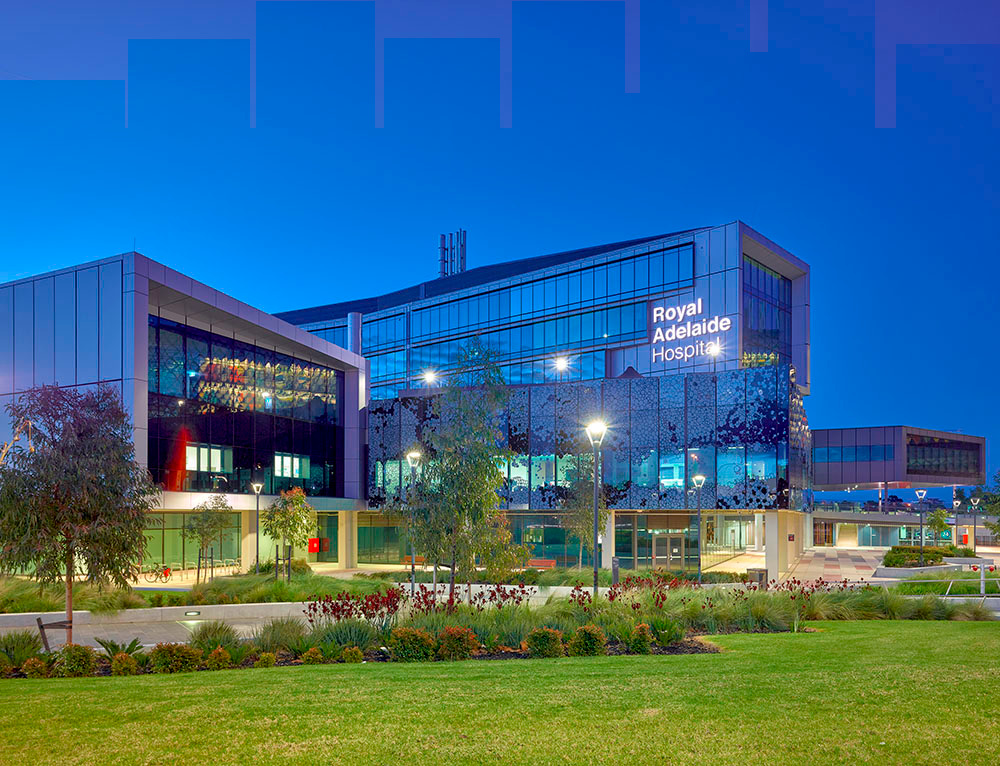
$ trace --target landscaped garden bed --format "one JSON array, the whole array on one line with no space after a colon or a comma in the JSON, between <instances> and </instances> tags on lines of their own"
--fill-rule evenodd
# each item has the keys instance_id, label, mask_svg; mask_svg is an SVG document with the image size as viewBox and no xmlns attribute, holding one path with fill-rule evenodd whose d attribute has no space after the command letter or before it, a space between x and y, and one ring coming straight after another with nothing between
<instances>
[{"instance_id":1,"label":"landscaped garden bed","mask_svg":"<svg viewBox=\"0 0 1000 766\"><path fill-rule=\"evenodd\" d=\"M469 602L439 599L423 585L413 599L399 587L361 594L342 591L305 602L302 618L275 618L246 639L225 623L212 621L198 624L188 644L161 644L147 651L135 641L127 647L103 641L103 657L89 648L71 645L45 655L35 634L26 630L0 636L0 671L8 676L47 677L51 676L126 675L365 661L418 662L475 659L488 660L635 654L679 654L714 651L699 635L711 634L802 631L805 620L908 619L990 619L992 615L978 604L955 604L931 595L916 599L880 587L791 581L769 591L751 585L730 589L702 589L690 583L654 577L629 577L598 600L578 585L568 599L552 599L540 606L528 605L532 589L526 586L495 586L474 595Z\"/></svg>"}]
</instances>

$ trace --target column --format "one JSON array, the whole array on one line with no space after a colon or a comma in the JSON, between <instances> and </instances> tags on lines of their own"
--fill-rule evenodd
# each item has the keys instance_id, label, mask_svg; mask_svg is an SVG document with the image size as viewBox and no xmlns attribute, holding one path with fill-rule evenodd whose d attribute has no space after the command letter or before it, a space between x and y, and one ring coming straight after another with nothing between
<instances>
[{"instance_id":1,"label":"column","mask_svg":"<svg viewBox=\"0 0 1000 766\"><path fill-rule=\"evenodd\" d=\"M764 551L764 513L754 513L754 551Z\"/></svg>"},{"instance_id":2,"label":"column","mask_svg":"<svg viewBox=\"0 0 1000 766\"><path fill-rule=\"evenodd\" d=\"M357 510L339 510L337 514L338 522L338 569L357 569Z\"/></svg>"},{"instance_id":3,"label":"column","mask_svg":"<svg viewBox=\"0 0 1000 766\"><path fill-rule=\"evenodd\" d=\"M766 526L765 555L765 561L768 581L780 579L781 552L783 548L780 543L780 524L778 511L767 511L764 516Z\"/></svg>"},{"instance_id":4,"label":"column","mask_svg":"<svg viewBox=\"0 0 1000 766\"><path fill-rule=\"evenodd\" d=\"M609 511L607 522L603 532L603 540L601 558L601 568L610 569L612 566L612 558L615 554L615 513L613 509Z\"/></svg>"}]
</instances>

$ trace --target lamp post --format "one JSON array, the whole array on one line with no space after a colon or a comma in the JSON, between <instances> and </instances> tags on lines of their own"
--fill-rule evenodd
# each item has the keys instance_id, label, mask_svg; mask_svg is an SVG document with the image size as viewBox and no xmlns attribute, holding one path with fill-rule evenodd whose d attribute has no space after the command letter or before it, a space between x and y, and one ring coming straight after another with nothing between
<instances>
[{"instance_id":1,"label":"lamp post","mask_svg":"<svg viewBox=\"0 0 1000 766\"><path fill-rule=\"evenodd\" d=\"M924 558L923 554L924 544L924 527L923 523L924 515L924 511L922 504L926 495L927 491L926 489L918 489L915 493L918 499L919 508L920 530L920 566L924 566Z\"/></svg>"},{"instance_id":2,"label":"lamp post","mask_svg":"<svg viewBox=\"0 0 1000 766\"><path fill-rule=\"evenodd\" d=\"M415 489L415 476L416 468L421 458L421 453L415 449L406 454L406 459L410 469L410 493ZM412 511L410 514L410 527L411 573L411 598L415 596L415 547L413 537L413 532ZM407 509L410 510L410 495L406 494Z\"/></svg>"},{"instance_id":3,"label":"lamp post","mask_svg":"<svg viewBox=\"0 0 1000 766\"><path fill-rule=\"evenodd\" d=\"M972 497L971 501L973 508L973 519L974 523L973 538L973 548L975 554L977 551L977 546L976 542L977 532L978 508L981 498L977 497Z\"/></svg>"},{"instance_id":4,"label":"lamp post","mask_svg":"<svg viewBox=\"0 0 1000 766\"><path fill-rule=\"evenodd\" d=\"M702 502L701 491L706 479L705 475L697 474L692 477L692 482L697 492L697 513L698 535L698 580L699 586L702 582L702 553L703 549L702 540Z\"/></svg>"},{"instance_id":5,"label":"lamp post","mask_svg":"<svg viewBox=\"0 0 1000 766\"><path fill-rule=\"evenodd\" d=\"M606 424L601 420L595 420L587 425L586 431L592 446L593 452L594 483L593 492L593 596L596 601L598 594L598 565L599 489L599 472L600 448L607 429Z\"/></svg>"},{"instance_id":6,"label":"lamp post","mask_svg":"<svg viewBox=\"0 0 1000 766\"><path fill-rule=\"evenodd\" d=\"M708 344L708 352L713 361L713 375L715 375L717 371L716 367L717 365L717 359L721 352L721 346L719 342L712 342Z\"/></svg>"},{"instance_id":7,"label":"lamp post","mask_svg":"<svg viewBox=\"0 0 1000 766\"><path fill-rule=\"evenodd\" d=\"M251 486L255 494L256 498L255 527L255 574L259 574L259 500L263 485L262 483L252 483Z\"/></svg>"}]
</instances>

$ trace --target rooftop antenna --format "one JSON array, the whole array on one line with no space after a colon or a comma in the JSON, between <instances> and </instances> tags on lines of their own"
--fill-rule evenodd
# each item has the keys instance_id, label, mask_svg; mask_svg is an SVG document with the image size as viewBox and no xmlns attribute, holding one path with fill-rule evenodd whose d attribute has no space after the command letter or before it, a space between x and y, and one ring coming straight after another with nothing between
<instances>
[{"instance_id":1,"label":"rooftop antenna","mask_svg":"<svg viewBox=\"0 0 1000 766\"><path fill-rule=\"evenodd\" d=\"M466 271L467 237L467 232L460 228L457 232L439 235L439 279Z\"/></svg>"}]
</instances>

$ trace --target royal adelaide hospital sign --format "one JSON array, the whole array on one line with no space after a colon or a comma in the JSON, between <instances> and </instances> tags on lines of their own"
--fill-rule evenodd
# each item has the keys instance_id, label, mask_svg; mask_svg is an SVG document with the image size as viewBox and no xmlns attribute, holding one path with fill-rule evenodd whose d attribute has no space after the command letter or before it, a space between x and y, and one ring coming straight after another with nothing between
<instances>
[{"instance_id":1,"label":"royal adelaide hospital sign","mask_svg":"<svg viewBox=\"0 0 1000 766\"><path fill-rule=\"evenodd\" d=\"M730 317L716 316L708 317L704 316L703 299L700 298L687 304L672 306L649 304L650 317L649 322L652 363L674 361L687 362L703 357L713 357L726 347L724 336L734 327Z\"/></svg>"}]
</instances>

